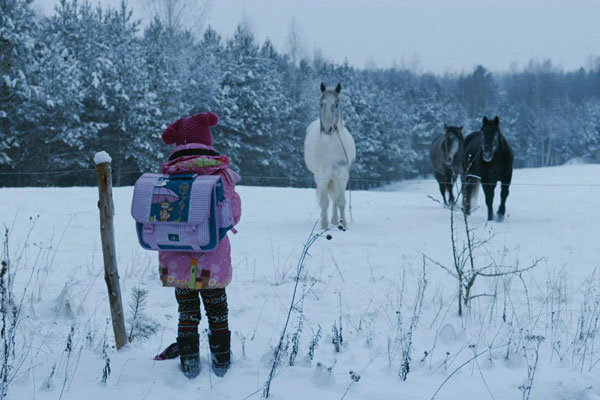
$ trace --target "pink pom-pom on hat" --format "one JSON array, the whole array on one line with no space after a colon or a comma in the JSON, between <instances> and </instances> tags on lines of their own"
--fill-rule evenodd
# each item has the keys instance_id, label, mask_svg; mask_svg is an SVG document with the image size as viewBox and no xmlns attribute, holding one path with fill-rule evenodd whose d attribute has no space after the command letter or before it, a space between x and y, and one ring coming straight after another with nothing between
<instances>
[{"instance_id":1,"label":"pink pom-pom on hat","mask_svg":"<svg viewBox=\"0 0 600 400\"><path fill-rule=\"evenodd\" d=\"M218 115L211 111L206 113L201 113L185 118L181 118L170 125L163 131L162 136L163 141L167 144L183 145L193 143L203 144L209 146L213 146L213 139L210 127L218 125L219 119Z\"/></svg>"}]
</instances>

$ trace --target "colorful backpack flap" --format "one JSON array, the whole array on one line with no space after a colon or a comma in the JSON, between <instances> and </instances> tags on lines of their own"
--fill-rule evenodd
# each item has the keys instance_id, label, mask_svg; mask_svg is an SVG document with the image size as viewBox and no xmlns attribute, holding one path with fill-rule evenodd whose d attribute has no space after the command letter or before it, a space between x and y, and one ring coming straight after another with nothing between
<instances>
[{"instance_id":1,"label":"colorful backpack flap","mask_svg":"<svg viewBox=\"0 0 600 400\"><path fill-rule=\"evenodd\" d=\"M147 250L203 252L212 251L233 227L234 223L230 201L225 196L224 184L220 175L203 175L191 174L169 175L144 173L137 181L135 185L131 213L136 222L136 229L140 245Z\"/></svg>"}]
</instances>

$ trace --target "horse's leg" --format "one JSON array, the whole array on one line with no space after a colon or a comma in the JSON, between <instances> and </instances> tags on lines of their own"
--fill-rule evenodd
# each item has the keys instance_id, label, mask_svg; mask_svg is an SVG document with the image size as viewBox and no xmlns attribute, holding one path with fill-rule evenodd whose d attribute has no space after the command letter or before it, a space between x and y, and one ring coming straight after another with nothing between
<instances>
[{"instance_id":1,"label":"horse's leg","mask_svg":"<svg viewBox=\"0 0 600 400\"><path fill-rule=\"evenodd\" d=\"M338 205L338 200L337 179L333 178L332 182L332 186L329 191L331 199L332 205L332 216L331 223L337 226L338 225L340 221L339 217L337 203Z\"/></svg>"},{"instance_id":2,"label":"horse's leg","mask_svg":"<svg viewBox=\"0 0 600 400\"><path fill-rule=\"evenodd\" d=\"M454 175L453 173L450 169L446 174L446 181L445 179L446 188L449 193L449 200L448 200L450 205L454 205L455 201L455 199L453 193Z\"/></svg>"},{"instance_id":3,"label":"horse's leg","mask_svg":"<svg viewBox=\"0 0 600 400\"><path fill-rule=\"evenodd\" d=\"M440 193L441 193L444 203L444 204L448 204L447 203L445 195L446 187L445 183L445 179L444 175L437 172L436 171L435 176L437 181L438 181Z\"/></svg>"},{"instance_id":4,"label":"horse's leg","mask_svg":"<svg viewBox=\"0 0 600 400\"><path fill-rule=\"evenodd\" d=\"M512 171L505 179L501 180L501 198L500 205L497 212L497 219L499 223L504 220L506 208L505 206L506 200L509 194L509 188L511 181Z\"/></svg>"},{"instance_id":5,"label":"horse's leg","mask_svg":"<svg viewBox=\"0 0 600 400\"><path fill-rule=\"evenodd\" d=\"M334 203L334 210L336 210L334 217L333 223L337 225L341 224L345 228L347 227L347 223L345 213L346 200L345 195L345 191L347 186L348 180L348 174L340 174L342 175L337 177L334 181L334 194L335 198ZM339 218L335 220L338 214L337 211L339 211Z\"/></svg>"},{"instance_id":6,"label":"horse's leg","mask_svg":"<svg viewBox=\"0 0 600 400\"><path fill-rule=\"evenodd\" d=\"M487 205L488 215L488 221L494 220L493 203L495 187L495 182L484 182L482 179L483 192L484 190L486 205Z\"/></svg>"},{"instance_id":7,"label":"horse's leg","mask_svg":"<svg viewBox=\"0 0 600 400\"><path fill-rule=\"evenodd\" d=\"M327 229L329 225L328 220L328 208L329 204L328 191L329 181L325 179L320 179L315 176L315 180L317 189L317 194L319 202L321 209L321 229Z\"/></svg>"},{"instance_id":8,"label":"horse's leg","mask_svg":"<svg viewBox=\"0 0 600 400\"><path fill-rule=\"evenodd\" d=\"M475 178L468 176L463 178L463 189L462 187L463 193L463 210L466 215L470 215L471 211L471 198L476 187L475 184Z\"/></svg>"}]
</instances>

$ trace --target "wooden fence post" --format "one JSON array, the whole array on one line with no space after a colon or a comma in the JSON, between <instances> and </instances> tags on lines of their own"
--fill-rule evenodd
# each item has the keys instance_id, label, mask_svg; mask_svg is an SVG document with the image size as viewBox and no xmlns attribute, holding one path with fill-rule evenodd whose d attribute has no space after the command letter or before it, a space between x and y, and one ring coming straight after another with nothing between
<instances>
[{"instance_id":1,"label":"wooden fence post","mask_svg":"<svg viewBox=\"0 0 600 400\"><path fill-rule=\"evenodd\" d=\"M117 350L124 346L127 338L123 311L123 307L116 258L116 252L113 223L114 209L112 193L111 160L110 156L105 152L100 152L95 155L94 159L98 178L99 198L98 205L100 216L100 226L105 275L105 279L108 291L112 322Z\"/></svg>"}]
</instances>

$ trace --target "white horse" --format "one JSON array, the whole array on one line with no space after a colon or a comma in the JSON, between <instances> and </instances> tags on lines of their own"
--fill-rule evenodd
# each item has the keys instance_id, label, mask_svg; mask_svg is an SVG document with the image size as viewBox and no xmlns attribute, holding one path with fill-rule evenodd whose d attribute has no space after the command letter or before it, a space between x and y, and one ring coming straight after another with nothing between
<instances>
[{"instance_id":1,"label":"white horse","mask_svg":"<svg viewBox=\"0 0 600 400\"><path fill-rule=\"evenodd\" d=\"M320 118L311 123L307 129L304 145L304 158L307 168L313 173L316 185L318 199L321 209L321 226L324 230L329 227L328 215L329 197L333 204L333 213L331 223L336 225L340 224L347 228L345 213L346 200L345 192L348 182L351 165L355 161L356 153L354 140L343 124L341 108L341 83L337 85L335 89L329 89L321 82L320 111Z\"/></svg>"}]
</instances>

